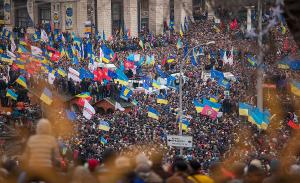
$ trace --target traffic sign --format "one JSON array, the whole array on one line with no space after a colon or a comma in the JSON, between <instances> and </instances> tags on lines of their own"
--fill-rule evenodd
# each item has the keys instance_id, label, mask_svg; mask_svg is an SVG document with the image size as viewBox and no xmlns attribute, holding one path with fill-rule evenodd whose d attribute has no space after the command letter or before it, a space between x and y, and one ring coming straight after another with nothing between
<instances>
[{"instance_id":1,"label":"traffic sign","mask_svg":"<svg viewBox=\"0 0 300 183\"><path fill-rule=\"evenodd\" d=\"M192 140L193 140L192 136L184 136L172 135L168 135L167 138L167 144L168 146L183 147L192 147Z\"/></svg>"}]
</instances>

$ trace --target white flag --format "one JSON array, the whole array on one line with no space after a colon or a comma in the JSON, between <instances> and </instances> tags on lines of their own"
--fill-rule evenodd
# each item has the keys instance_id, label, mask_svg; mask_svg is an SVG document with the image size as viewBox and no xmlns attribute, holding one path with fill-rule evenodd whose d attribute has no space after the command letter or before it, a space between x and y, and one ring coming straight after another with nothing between
<instances>
[{"instance_id":1,"label":"white flag","mask_svg":"<svg viewBox=\"0 0 300 183\"><path fill-rule=\"evenodd\" d=\"M7 52L8 56L9 56L15 59L16 57L16 55L10 51L8 49Z\"/></svg>"},{"instance_id":2,"label":"white flag","mask_svg":"<svg viewBox=\"0 0 300 183\"><path fill-rule=\"evenodd\" d=\"M228 59L229 64L232 65L233 63L233 48L232 46L230 57Z\"/></svg>"},{"instance_id":3,"label":"white flag","mask_svg":"<svg viewBox=\"0 0 300 183\"><path fill-rule=\"evenodd\" d=\"M83 115L86 119L90 120L95 113L95 108L94 110L93 105L92 107L86 99L85 101L83 111Z\"/></svg>"},{"instance_id":4,"label":"white flag","mask_svg":"<svg viewBox=\"0 0 300 183\"><path fill-rule=\"evenodd\" d=\"M46 32L44 32L46 31L42 29L41 32L41 38L44 42L48 42L49 40Z\"/></svg>"},{"instance_id":5,"label":"white flag","mask_svg":"<svg viewBox=\"0 0 300 183\"><path fill-rule=\"evenodd\" d=\"M102 59L104 55L102 49L100 47L100 53L99 57L100 63L102 63Z\"/></svg>"},{"instance_id":6,"label":"white flag","mask_svg":"<svg viewBox=\"0 0 300 183\"><path fill-rule=\"evenodd\" d=\"M81 82L80 75L80 73L76 70L70 67L69 66L68 79L71 78L76 82Z\"/></svg>"},{"instance_id":7,"label":"white flag","mask_svg":"<svg viewBox=\"0 0 300 183\"><path fill-rule=\"evenodd\" d=\"M31 46L31 49L32 55L39 56L43 55L42 54L42 50L40 48L33 46Z\"/></svg>"},{"instance_id":8,"label":"white flag","mask_svg":"<svg viewBox=\"0 0 300 183\"><path fill-rule=\"evenodd\" d=\"M125 110L121 105L120 103L116 102L115 106L115 110L117 110L117 109L121 111L125 111Z\"/></svg>"},{"instance_id":9,"label":"white flag","mask_svg":"<svg viewBox=\"0 0 300 183\"><path fill-rule=\"evenodd\" d=\"M16 45L14 39L12 37L11 42L11 52L14 52L16 49Z\"/></svg>"},{"instance_id":10,"label":"white flag","mask_svg":"<svg viewBox=\"0 0 300 183\"><path fill-rule=\"evenodd\" d=\"M48 80L49 84L53 85L52 84L54 83L55 77L53 73L49 73L48 76Z\"/></svg>"}]
</instances>

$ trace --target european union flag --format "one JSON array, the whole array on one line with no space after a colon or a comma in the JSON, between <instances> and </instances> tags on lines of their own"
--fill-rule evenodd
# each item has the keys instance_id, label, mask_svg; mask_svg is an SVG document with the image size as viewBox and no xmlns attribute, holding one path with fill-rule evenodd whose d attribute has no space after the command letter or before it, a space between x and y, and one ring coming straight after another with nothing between
<instances>
[{"instance_id":1,"label":"european union flag","mask_svg":"<svg viewBox=\"0 0 300 183\"><path fill-rule=\"evenodd\" d=\"M212 69L211 72L211 78L218 79L223 79L224 77L224 76L223 72L217 71L219 70Z\"/></svg>"},{"instance_id":2,"label":"european union flag","mask_svg":"<svg viewBox=\"0 0 300 183\"><path fill-rule=\"evenodd\" d=\"M84 69L85 68L81 68L79 72L80 74L80 79L91 78L89 79L94 79L94 74L89 71Z\"/></svg>"},{"instance_id":3,"label":"european union flag","mask_svg":"<svg viewBox=\"0 0 300 183\"><path fill-rule=\"evenodd\" d=\"M161 70L158 66L156 66L156 70L159 75L163 78L167 78L169 76Z\"/></svg>"}]
</instances>

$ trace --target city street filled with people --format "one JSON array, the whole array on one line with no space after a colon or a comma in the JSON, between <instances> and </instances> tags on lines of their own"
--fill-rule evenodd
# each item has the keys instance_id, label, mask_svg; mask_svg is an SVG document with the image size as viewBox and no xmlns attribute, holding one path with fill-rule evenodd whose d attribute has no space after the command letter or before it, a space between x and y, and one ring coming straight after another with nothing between
<instances>
[{"instance_id":1,"label":"city street filled with people","mask_svg":"<svg viewBox=\"0 0 300 183\"><path fill-rule=\"evenodd\" d=\"M80 37L71 32L62 32L45 25L36 25L34 34L21 33L16 29L9 31L5 26L1 27L0 52L0 129L1 133L0 144L0 182L46 182L153 183L221 183L299 182L300 177L299 145L297 132L300 127L298 121L300 88L298 66L290 62L299 62L298 48L286 24L279 20L268 31L263 37L263 47L258 47L257 38L247 33L244 20L234 17L217 23L214 19L193 20L188 16L179 30L175 30L171 24L164 27L164 33L157 36L145 29L137 38L130 37L130 30L121 30L110 36L96 30L85 37ZM192 147L180 148L168 145L168 135L177 135L181 132L186 136L192 136ZM259 68L263 68L263 110L257 106L257 72ZM272 19L271 12L267 12L264 18L265 25ZM263 61L259 63L259 52L263 52ZM182 93L182 111L180 107L180 97Z\"/></svg>"}]
</instances>

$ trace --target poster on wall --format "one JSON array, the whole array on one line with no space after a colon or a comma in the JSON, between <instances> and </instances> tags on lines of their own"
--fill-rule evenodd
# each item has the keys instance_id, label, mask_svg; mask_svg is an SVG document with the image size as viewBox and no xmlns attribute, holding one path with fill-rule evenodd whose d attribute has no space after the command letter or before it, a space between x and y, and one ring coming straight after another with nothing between
<instances>
[{"instance_id":1,"label":"poster on wall","mask_svg":"<svg viewBox=\"0 0 300 183\"><path fill-rule=\"evenodd\" d=\"M34 22L34 20L33 17L34 19L33 12L33 5L34 1L32 0L27 0L27 8L28 14L32 22Z\"/></svg>"},{"instance_id":2,"label":"poster on wall","mask_svg":"<svg viewBox=\"0 0 300 183\"><path fill-rule=\"evenodd\" d=\"M11 0L5 0L4 3L4 23L7 24L11 24Z\"/></svg>"},{"instance_id":3,"label":"poster on wall","mask_svg":"<svg viewBox=\"0 0 300 183\"><path fill-rule=\"evenodd\" d=\"M69 3L67 3L66 6L66 16L65 25L66 29L72 29L73 27L73 4Z\"/></svg>"}]
</instances>

